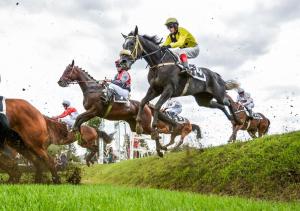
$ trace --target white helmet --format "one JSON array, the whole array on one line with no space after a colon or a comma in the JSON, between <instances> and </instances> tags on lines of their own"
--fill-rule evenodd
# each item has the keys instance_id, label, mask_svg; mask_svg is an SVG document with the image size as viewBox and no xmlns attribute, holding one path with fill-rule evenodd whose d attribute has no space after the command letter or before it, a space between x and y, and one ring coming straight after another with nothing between
<instances>
[{"instance_id":1,"label":"white helmet","mask_svg":"<svg viewBox=\"0 0 300 211\"><path fill-rule=\"evenodd\" d=\"M62 104L65 105L70 106L70 101L66 100L63 100Z\"/></svg>"},{"instance_id":2,"label":"white helmet","mask_svg":"<svg viewBox=\"0 0 300 211\"><path fill-rule=\"evenodd\" d=\"M244 89L240 88L238 90L238 94L244 93Z\"/></svg>"}]
</instances>

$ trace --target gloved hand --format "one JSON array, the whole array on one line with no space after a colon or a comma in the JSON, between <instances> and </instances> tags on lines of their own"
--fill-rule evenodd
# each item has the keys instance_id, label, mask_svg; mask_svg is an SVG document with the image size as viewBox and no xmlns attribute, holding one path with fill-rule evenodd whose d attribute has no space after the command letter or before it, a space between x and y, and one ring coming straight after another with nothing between
<instances>
[{"instance_id":1,"label":"gloved hand","mask_svg":"<svg viewBox=\"0 0 300 211\"><path fill-rule=\"evenodd\" d=\"M169 48L171 48L171 46L169 45L165 46L161 46L161 50L164 52Z\"/></svg>"}]
</instances>

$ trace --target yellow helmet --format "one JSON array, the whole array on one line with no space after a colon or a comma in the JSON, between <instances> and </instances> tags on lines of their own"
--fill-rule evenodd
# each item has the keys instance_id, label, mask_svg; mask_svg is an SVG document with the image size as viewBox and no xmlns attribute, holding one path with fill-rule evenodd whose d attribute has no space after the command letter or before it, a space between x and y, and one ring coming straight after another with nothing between
<instances>
[{"instance_id":1,"label":"yellow helmet","mask_svg":"<svg viewBox=\"0 0 300 211\"><path fill-rule=\"evenodd\" d=\"M178 22L176 18L168 18L165 23L165 25L172 24L170 23L174 23L178 24Z\"/></svg>"}]
</instances>

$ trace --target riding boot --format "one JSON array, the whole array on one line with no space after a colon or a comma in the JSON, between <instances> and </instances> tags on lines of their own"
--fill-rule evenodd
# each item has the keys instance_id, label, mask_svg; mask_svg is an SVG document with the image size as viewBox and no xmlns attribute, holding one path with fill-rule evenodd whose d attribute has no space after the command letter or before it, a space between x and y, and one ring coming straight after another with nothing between
<instances>
[{"instance_id":1,"label":"riding boot","mask_svg":"<svg viewBox=\"0 0 300 211\"><path fill-rule=\"evenodd\" d=\"M180 57L181 63L183 67L181 70L180 74L186 74L186 73L190 74L189 65L188 66L187 55L185 54L181 54Z\"/></svg>"},{"instance_id":2,"label":"riding boot","mask_svg":"<svg viewBox=\"0 0 300 211\"><path fill-rule=\"evenodd\" d=\"M249 114L249 119L255 119L253 117L253 113L251 109L247 109Z\"/></svg>"}]
</instances>

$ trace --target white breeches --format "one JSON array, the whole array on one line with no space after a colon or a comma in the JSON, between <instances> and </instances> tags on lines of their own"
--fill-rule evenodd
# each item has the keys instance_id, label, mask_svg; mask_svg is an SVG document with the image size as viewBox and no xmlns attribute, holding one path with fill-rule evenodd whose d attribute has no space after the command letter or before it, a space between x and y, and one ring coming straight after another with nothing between
<instances>
[{"instance_id":1,"label":"white breeches","mask_svg":"<svg viewBox=\"0 0 300 211\"><path fill-rule=\"evenodd\" d=\"M182 48L170 48L170 52L171 51L179 57L180 57L181 54L186 54L188 58L196 58L199 54L200 50L198 46L198 45L194 47Z\"/></svg>"},{"instance_id":2,"label":"white breeches","mask_svg":"<svg viewBox=\"0 0 300 211\"><path fill-rule=\"evenodd\" d=\"M119 86L112 83L110 83L109 86L110 89L112 89L121 96L125 98L126 99L128 99L129 91L126 89L124 89L120 87Z\"/></svg>"}]
</instances>

